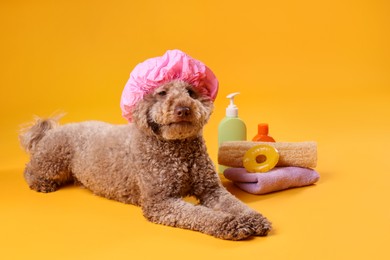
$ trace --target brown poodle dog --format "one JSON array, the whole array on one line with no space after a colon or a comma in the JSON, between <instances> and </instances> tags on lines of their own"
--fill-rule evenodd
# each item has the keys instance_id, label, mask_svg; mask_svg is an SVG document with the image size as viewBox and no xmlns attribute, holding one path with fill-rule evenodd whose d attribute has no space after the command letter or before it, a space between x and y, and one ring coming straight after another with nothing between
<instances>
[{"instance_id":1,"label":"brown poodle dog","mask_svg":"<svg viewBox=\"0 0 390 260\"><path fill-rule=\"evenodd\" d=\"M57 119L38 120L20 136L22 145L31 155L31 161L27 164L24 174L27 182L31 189L41 192L54 192L63 185L74 182L80 183L97 195L122 202L141 206L145 217L152 222L177 227L199 231L222 239L239 240L253 235L266 236L271 228L270 223L260 214L248 207L228 192L222 185L211 160L208 155L202 134L202 130L213 110L213 105L209 98L198 92L190 85L182 81L172 81L157 88L138 103L133 112L133 124L117 126L93 121L57 126ZM200 203L196 205L182 200L187 196L195 196Z\"/></svg>"}]
</instances>

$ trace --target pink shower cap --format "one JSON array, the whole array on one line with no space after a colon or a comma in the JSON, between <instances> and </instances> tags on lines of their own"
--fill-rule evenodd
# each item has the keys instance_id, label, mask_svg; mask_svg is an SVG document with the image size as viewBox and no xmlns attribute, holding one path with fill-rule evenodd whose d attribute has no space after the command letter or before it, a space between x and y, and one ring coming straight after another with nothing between
<instances>
[{"instance_id":1,"label":"pink shower cap","mask_svg":"<svg viewBox=\"0 0 390 260\"><path fill-rule=\"evenodd\" d=\"M210 97L213 102L217 96L218 88L218 80L210 69L201 62L193 58L179 50L168 50L163 56L159 57L151 58L137 65L131 73L122 93L120 105L122 110L122 114L130 123L132 120L132 111L137 103L142 100L144 96L163 84L175 80L181 80L190 84L202 93L204 93Z\"/></svg>"}]
</instances>

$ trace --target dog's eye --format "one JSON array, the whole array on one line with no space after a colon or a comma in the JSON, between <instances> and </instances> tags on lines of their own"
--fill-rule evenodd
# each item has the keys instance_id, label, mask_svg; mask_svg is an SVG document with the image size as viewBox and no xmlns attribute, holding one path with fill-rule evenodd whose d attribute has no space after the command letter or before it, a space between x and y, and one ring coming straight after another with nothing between
<instances>
[{"instance_id":1,"label":"dog's eye","mask_svg":"<svg viewBox=\"0 0 390 260\"><path fill-rule=\"evenodd\" d=\"M166 96L167 92L165 91L161 91L157 93L159 96Z\"/></svg>"},{"instance_id":2,"label":"dog's eye","mask_svg":"<svg viewBox=\"0 0 390 260\"><path fill-rule=\"evenodd\" d=\"M191 89L187 89L187 91L190 97L195 99L197 96L196 92L195 91Z\"/></svg>"}]
</instances>

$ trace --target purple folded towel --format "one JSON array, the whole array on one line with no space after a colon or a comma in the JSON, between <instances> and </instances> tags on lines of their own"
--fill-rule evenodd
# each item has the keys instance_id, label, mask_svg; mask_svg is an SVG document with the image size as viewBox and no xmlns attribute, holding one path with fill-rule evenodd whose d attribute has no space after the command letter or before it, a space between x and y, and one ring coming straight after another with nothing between
<instances>
[{"instance_id":1,"label":"purple folded towel","mask_svg":"<svg viewBox=\"0 0 390 260\"><path fill-rule=\"evenodd\" d=\"M275 167L275 168L265 173L248 173L245 168L229 168L224 171L224 176L228 179L234 182L235 185L247 192L254 194L264 194L285 189L304 186L312 184L318 181L319 175L316 171L311 169L298 167Z\"/></svg>"}]
</instances>

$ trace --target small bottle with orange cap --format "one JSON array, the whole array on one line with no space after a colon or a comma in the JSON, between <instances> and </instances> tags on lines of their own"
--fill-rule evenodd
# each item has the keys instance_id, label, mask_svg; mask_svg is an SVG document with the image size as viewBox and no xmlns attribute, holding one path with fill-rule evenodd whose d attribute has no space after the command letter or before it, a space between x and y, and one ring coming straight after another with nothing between
<instances>
[{"instance_id":1,"label":"small bottle with orange cap","mask_svg":"<svg viewBox=\"0 0 390 260\"><path fill-rule=\"evenodd\" d=\"M259 125L258 123L258 132L256 136L254 137L253 137L252 141L269 142L275 142L274 138L268 135L269 129L268 124L264 123L260 123Z\"/></svg>"}]
</instances>

